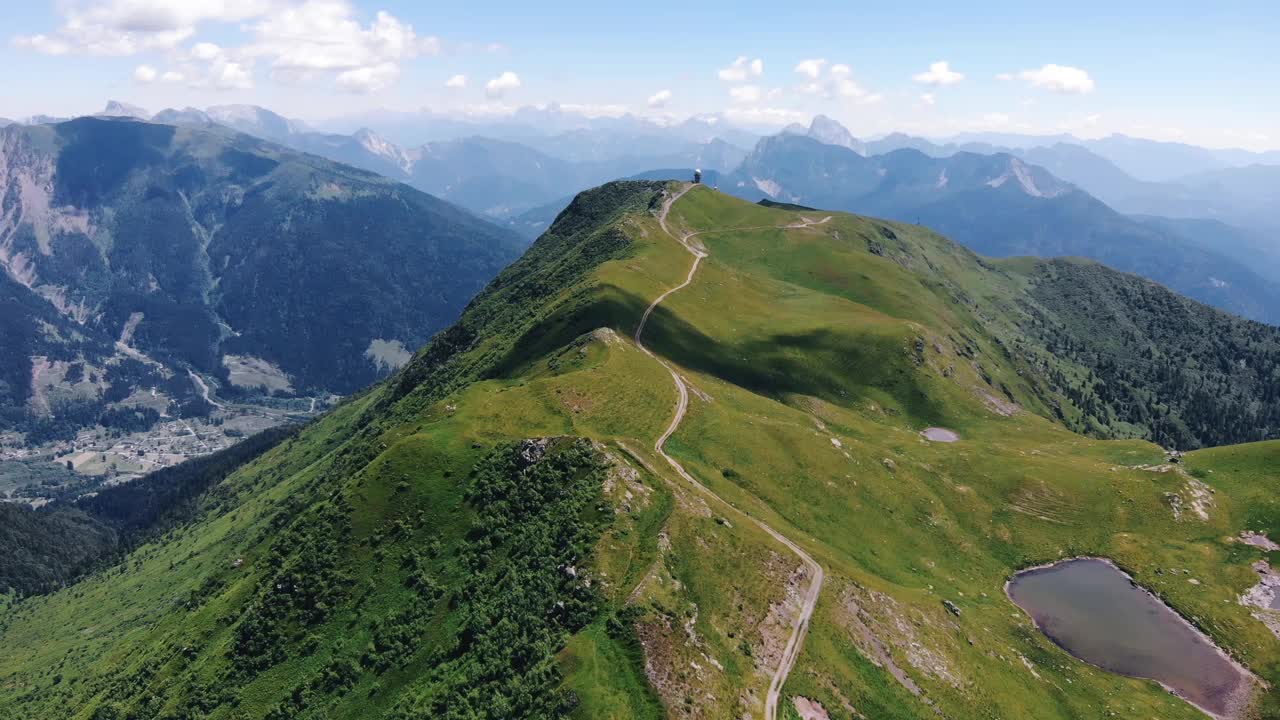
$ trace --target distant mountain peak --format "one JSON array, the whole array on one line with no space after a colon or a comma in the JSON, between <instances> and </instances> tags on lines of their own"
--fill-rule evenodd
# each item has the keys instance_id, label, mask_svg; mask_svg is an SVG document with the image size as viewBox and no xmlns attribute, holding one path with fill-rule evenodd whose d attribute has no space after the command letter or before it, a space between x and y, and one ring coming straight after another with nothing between
<instances>
[{"instance_id":1,"label":"distant mountain peak","mask_svg":"<svg viewBox=\"0 0 1280 720\"><path fill-rule=\"evenodd\" d=\"M369 128L360 128L353 136L357 143L367 151L375 155L389 160L407 172L413 163L407 153L401 148L383 137Z\"/></svg>"},{"instance_id":2,"label":"distant mountain peak","mask_svg":"<svg viewBox=\"0 0 1280 720\"><path fill-rule=\"evenodd\" d=\"M167 108L157 113L151 118L152 122L171 125L194 126L208 126L215 122L208 114L201 110L189 106L181 109Z\"/></svg>"},{"instance_id":3,"label":"distant mountain peak","mask_svg":"<svg viewBox=\"0 0 1280 720\"><path fill-rule=\"evenodd\" d=\"M151 113L144 109L138 106L114 100L109 100L102 111L96 114L100 116L111 117L129 117L143 120L147 120L151 118Z\"/></svg>"},{"instance_id":4,"label":"distant mountain peak","mask_svg":"<svg viewBox=\"0 0 1280 720\"><path fill-rule=\"evenodd\" d=\"M208 107L205 112L212 120L249 134L277 141L284 139L295 133L307 131L307 125L301 121L287 118L263 107L244 104L232 104Z\"/></svg>"},{"instance_id":5,"label":"distant mountain peak","mask_svg":"<svg viewBox=\"0 0 1280 720\"><path fill-rule=\"evenodd\" d=\"M814 117L808 127L798 123L793 123L785 127L779 134L806 137L827 145L833 145L846 148L865 156L866 152L866 144L854 137L849 130L836 120L820 113Z\"/></svg>"}]
</instances>

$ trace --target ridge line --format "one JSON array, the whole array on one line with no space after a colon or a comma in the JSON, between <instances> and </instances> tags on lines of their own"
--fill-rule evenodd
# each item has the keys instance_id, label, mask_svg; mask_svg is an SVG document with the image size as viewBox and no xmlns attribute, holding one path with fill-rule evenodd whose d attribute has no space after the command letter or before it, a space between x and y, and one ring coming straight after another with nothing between
<instances>
[{"instance_id":1,"label":"ridge line","mask_svg":"<svg viewBox=\"0 0 1280 720\"><path fill-rule=\"evenodd\" d=\"M668 229L666 221L668 213L675 202L692 189L694 185L688 185L666 199L658 215L658 222L664 233L678 242L694 256L694 261L684 282L666 291L651 303L642 316L633 336L635 344L645 353L659 362L671 375L679 395L675 414L667 428L655 443L654 449L679 475L696 489L748 520L797 555L809 570L812 578L779 665L772 677L766 698L765 720L776 720L778 713L777 708L782 688L799 655L824 579L824 570L817 562L794 542L761 520L750 515L729 503L690 475L679 462L665 452L664 444L683 421L688 405L688 390L685 381L671 365L648 349L641 340L643 331L653 312L661 302L674 293L690 285L701 262L709 254L690 245L688 240L701 232L687 233L679 238ZM799 222L783 226L764 226L760 227L802 228L825 223L833 216L827 216L820 220L803 219ZM725 230L761 228L725 228Z\"/></svg>"}]
</instances>

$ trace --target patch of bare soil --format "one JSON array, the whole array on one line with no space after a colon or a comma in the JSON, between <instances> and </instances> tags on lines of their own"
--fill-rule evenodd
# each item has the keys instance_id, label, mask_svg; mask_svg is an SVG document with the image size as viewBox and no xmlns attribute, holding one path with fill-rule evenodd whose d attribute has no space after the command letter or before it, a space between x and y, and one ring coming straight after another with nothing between
<instances>
[{"instance_id":1,"label":"patch of bare soil","mask_svg":"<svg viewBox=\"0 0 1280 720\"><path fill-rule=\"evenodd\" d=\"M825 709L821 704L814 700L798 696L792 698L793 704L797 712L802 720L830 720L830 717Z\"/></svg>"},{"instance_id":2,"label":"patch of bare soil","mask_svg":"<svg viewBox=\"0 0 1280 720\"><path fill-rule=\"evenodd\" d=\"M985 390L977 389L975 392L989 410L998 415L1008 417L1015 415L1020 409L1018 405L1004 398L999 397Z\"/></svg>"},{"instance_id":3,"label":"patch of bare soil","mask_svg":"<svg viewBox=\"0 0 1280 720\"><path fill-rule=\"evenodd\" d=\"M756 672L766 677L770 676L780 663L788 641L792 633L796 617L801 611L803 603L803 589L808 583L808 569L802 564L791 569L784 584L785 594L781 600L770 605L768 613L759 627L761 641L759 647L753 652ZM777 570L784 560L775 553L771 559L771 569Z\"/></svg>"},{"instance_id":4,"label":"patch of bare soil","mask_svg":"<svg viewBox=\"0 0 1280 720\"><path fill-rule=\"evenodd\" d=\"M597 342L609 346L617 346L624 350L631 348L623 337L611 328L606 327L602 327L594 330L586 336L586 342L581 343L584 349L587 342Z\"/></svg>"},{"instance_id":5,"label":"patch of bare soil","mask_svg":"<svg viewBox=\"0 0 1280 720\"><path fill-rule=\"evenodd\" d=\"M1259 576L1259 583L1247 591L1239 600L1242 605L1254 608L1252 615L1266 626L1276 637L1280 639L1280 573L1276 573L1266 561L1259 560L1252 566Z\"/></svg>"},{"instance_id":6,"label":"patch of bare soil","mask_svg":"<svg viewBox=\"0 0 1280 720\"><path fill-rule=\"evenodd\" d=\"M1246 544L1258 547L1268 552L1275 551L1280 551L1280 545L1271 540L1264 534L1251 531L1244 531L1239 534L1240 540Z\"/></svg>"},{"instance_id":7,"label":"patch of bare soil","mask_svg":"<svg viewBox=\"0 0 1280 720\"><path fill-rule=\"evenodd\" d=\"M268 389L292 394L293 388L288 375L276 365L264 359L246 355L227 354L223 359L223 365L227 368L229 381L234 386L251 388L264 387Z\"/></svg>"},{"instance_id":8,"label":"patch of bare soil","mask_svg":"<svg viewBox=\"0 0 1280 720\"><path fill-rule=\"evenodd\" d=\"M30 393L29 405L32 413L40 418L50 415L50 405L46 393L46 385L41 376L53 366L45 357L33 357L31 366Z\"/></svg>"},{"instance_id":9,"label":"patch of bare soil","mask_svg":"<svg viewBox=\"0 0 1280 720\"><path fill-rule=\"evenodd\" d=\"M916 696L922 695L922 689L900 664L899 659L905 659L906 665L918 672L958 688L965 682L940 648L934 647L918 628L940 627L944 624L955 627L946 617L938 613L931 615L918 607L905 607L887 594L851 584L841 597L841 622L861 652L876 665L885 669L905 688Z\"/></svg>"},{"instance_id":10,"label":"patch of bare soil","mask_svg":"<svg viewBox=\"0 0 1280 720\"><path fill-rule=\"evenodd\" d=\"M1135 469L1158 473L1174 472L1184 480L1184 487L1178 492L1167 492L1163 495L1176 520L1181 521L1188 511L1201 521L1210 520L1210 512L1215 505L1212 488L1200 480L1187 473L1181 464L1165 463L1157 465L1145 465L1135 466Z\"/></svg>"},{"instance_id":11,"label":"patch of bare soil","mask_svg":"<svg viewBox=\"0 0 1280 720\"><path fill-rule=\"evenodd\" d=\"M707 717L707 706L715 702L716 698L704 689L705 685L700 676L706 669L693 662L685 664L683 647L687 641L685 630L672 616L661 614L637 622L636 631L644 651L646 677L662 699L671 717L690 718Z\"/></svg>"}]
</instances>

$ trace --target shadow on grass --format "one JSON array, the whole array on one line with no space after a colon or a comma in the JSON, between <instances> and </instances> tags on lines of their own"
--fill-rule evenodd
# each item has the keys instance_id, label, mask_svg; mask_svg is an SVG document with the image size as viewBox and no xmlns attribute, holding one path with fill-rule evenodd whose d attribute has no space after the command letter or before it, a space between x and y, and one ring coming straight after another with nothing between
<instances>
[{"instance_id":1,"label":"shadow on grass","mask_svg":"<svg viewBox=\"0 0 1280 720\"><path fill-rule=\"evenodd\" d=\"M769 334L740 342L728 343L712 338L663 306L657 307L650 319L643 337L647 348L679 365L701 373L708 374L762 396L778 400L789 394L810 395L847 408L866 398L872 389L890 396L913 421L932 423L946 419L942 404L925 392L910 358L904 353L897 338L841 332L824 328L798 333ZM493 377L516 377L527 367L588 332L606 326L630 338L649 301L614 286L597 287L593 298L540 320L522 335L489 375Z\"/></svg>"}]
</instances>

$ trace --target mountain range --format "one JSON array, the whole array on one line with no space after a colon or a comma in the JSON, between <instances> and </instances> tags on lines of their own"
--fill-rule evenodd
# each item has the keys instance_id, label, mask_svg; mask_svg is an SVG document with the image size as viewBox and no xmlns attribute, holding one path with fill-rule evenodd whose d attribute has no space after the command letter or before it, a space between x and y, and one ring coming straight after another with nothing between
<instances>
[{"instance_id":1,"label":"mountain range","mask_svg":"<svg viewBox=\"0 0 1280 720\"><path fill-rule=\"evenodd\" d=\"M1118 269L1151 278L1191 297L1244 316L1275 322L1280 319L1280 289L1245 264L1155 225L1126 217L1077 187L1059 179L1046 170L1007 153L981 155L964 152L935 158L910 148L866 157L852 150L794 134L785 134L762 140L741 166L722 180L725 190L752 200L767 198L814 207L865 213L928 226L947 234L981 254L999 257L1022 255L1049 257L1068 255L1092 258Z\"/></svg>"},{"instance_id":2,"label":"mountain range","mask_svg":"<svg viewBox=\"0 0 1280 720\"><path fill-rule=\"evenodd\" d=\"M731 177L733 192L755 199L773 195L756 185L795 173L795 165L814 162L791 153L822 155L811 178L794 177L782 189L792 202L875 213L934 225L986 254L1075 255L1094 258L1159 281L1199 299L1253 318L1274 319L1280 314L1274 282L1280 279L1280 246L1273 242L1280 226L1277 168L1267 165L1225 166L1272 159L1267 155L1118 138L1089 141L1066 136L1040 137L992 134L962 136L944 144L900 134L863 142L832 118L818 115L808 127L795 125L759 140L750 153L717 137L717 132L743 140L743 134L721 118L694 118L673 127L632 117L589 119L558 107L524 110L488 126L480 118L444 124L444 116L422 113L397 114L402 121L421 120L420 133L452 134L448 127L507 134L507 139L470 135L404 147L365 127L348 135L314 130L306 124L254 106L217 106L206 109L165 110L152 116L153 121L204 128L227 127L405 182L496 221L530 240L545 229L573 193L616 177L654 177L655 168L680 168L665 177L688 177L694 168L706 169L709 178ZM1137 179L1103 154L1131 163L1140 155L1157 165L1202 171L1170 182ZM868 159L855 171L836 159L838 181L826 182L822 165L836 155L798 141L806 139ZM1053 190L1048 198L1025 192L1025 183L980 187L1020 173ZM146 110L113 101L101 114L146 118ZM956 159L956 155L998 157L980 172L975 157ZM871 189L868 170L893 174ZM910 149L931 157L934 163L895 152ZM982 176L971 189L963 178L974 171ZM1021 172L1007 162L1009 156L1023 161ZM972 203L960 190L976 192L981 199ZM951 185L935 188L945 171Z\"/></svg>"},{"instance_id":3,"label":"mountain range","mask_svg":"<svg viewBox=\"0 0 1280 720\"><path fill-rule=\"evenodd\" d=\"M675 130L627 118L584 123L565 111L522 115L527 126L504 126L506 132L524 132L521 141L471 136L404 148L366 128L347 135L315 131L309 125L254 106L218 106L205 109L166 110L152 116L153 121L212 131L229 128L402 181L495 220L530 240L546 228L576 191L615 177L688 177L696 166L705 169L707 181L754 200L765 197L806 205L872 213L934 226L987 255L1087 256L1154 279L1198 299L1252 318L1274 320L1280 313L1274 282L1280 277L1280 259L1267 224L1274 207L1273 167L1263 165L1215 170L1177 184L1138 180L1083 144L1062 142L1041 147L1034 138L979 136L944 145L900 134L863 142L834 120L819 115L809 127L794 126L759 141L750 153L714 137L703 141L714 128L738 135L724 123L694 118ZM146 110L111 102L102 115L146 117ZM681 149L666 155L633 155L626 152L658 146ZM1220 162L1267 158L1236 153L1213 155ZM1137 147L1163 152L1167 144L1139 143ZM563 132L531 133L539 117L543 127ZM1250 221L1242 226L1222 222L1222 216ZM1173 146L1170 158L1189 154L1183 146ZM990 141L1003 141L1019 147L998 147Z\"/></svg>"},{"instance_id":4,"label":"mountain range","mask_svg":"<svg viewBox=\"0 0 1280 720\"><path fill-rule=\"evenodd\" d=\"M1216 151L1177 144L1116 137L1093 141L1067 137L1045 144L1027 144L1033 140L996 136L1013 144L1001 145L977 141L939 143L902 134L895 134L873 141L848 146L864 154L876 155L909 148L934 157L947 157L960 152L983 154L1007 153L1044 168L1063 180L1070 181L1122 213L1215 220L1275 236L1280 232L1280 153L1249 153L1245 151ZM1131 157L1140 152L1166 170L1162 172L1145 172Z\"/></svg>"},{"instance_id":5,"label":"mountain range","mask_svg":"<svg viewBox=\"0 0 1280 720\"><path fill-rule=\"evenodd\" d=\"M219 125L396 179L490 218L503 220L607 181L658 167L681 166L731 169L741 162L747 151L715 137L695 140L703 135L639 126L625 130L580 128L553 135L520 135L514 139L469 135L407 146L398 145L366 127L349 134L315 131L303 123L255 106L215 106L203 111L192 108L160 111L149 119L159 123L203 127ZM481 125L471 129L503 134L532 132L522 125L494 127Z\"/></svg>"},{"instance_id":6,"label":"mountain range","mask_svg":"<svg viewBox=\"0 0 1280 720\"><path fill-rule=\"evenodd\" d=\"M1224 314L1141 278L1083 260L988 259L921 226L830 211L759 205L687 183L626 180L578 194L544 233L396 374L303 428L142 484L39 510L6 510L0 579L62 589L39 598L0 597L0 714L17 717L386 719L836 717L916 718L1077 717L1277 717L1280 656L1269 609L1247 599L1271 577L1263 539L1280 531L1274 496L1275 440L1170 455L1166 450L1277 437L1280 329ZM1237 679L1192 698L1073 659L1009 601L1004 586L1017 571L1074 556L1106 556L1195 626L1195 643L1220 646L1241 666ZM1043 196L1071 191L1026 168L1003 183L1035 186ZM987 162L962 158L954 182L985 177Z\"/></svg>"},{"instance_id":7,"label":"mountain range","mask_svg":"<svg viewBox=\"0 0 1280 720\"><path fill-rule=\"evenodd\" d=\"M416 184L423 189L482 213L515 214L604 181L660 167L701 167L727 172L735 168L760 138L716 116L694 117L672 127L633 117L591 119L556 107L526 108L501 121L462 120L429 113L375 114L363 118L379 128L398 127L388 118L417 118L422 122L413 137L431 139L425 143L398 144L366 126L346 134L316 131L306 124L254 106L217 106L206 109L165 110L151 117L158 122L177 124L219 123L241 131ZM967 134L942 142L898 133L863 141L833 118L818 114L808 126L793 124L783 129L781 134L800 135L870 156L910 148L940 158L959 152L1013 154L1083 189L1122 213L1219 220L1255 232L1276 233L1280 228L1275 167L1280 166L1280 152L1254 153L1242 150L1215 150L1188 145L1117 136L1093 140L1064 135ZM463 175L484 179L466 186L452 199L453 185L429 180L439 164L417 172L411 168L420 158L429 155L488 159L474 169L452 165L445 168L444 177ZM555 169L563 179L554 189L538 192L539 163ZM146 110L113 101L102 113L148 118ZM487 141L505 142L504 151L513 154L509 166L493 159L504 153L470 146ZM506 189L506 195L476 191L487 183ZM523 176L532 166L535 170L525 186Z\"/></svg>"},{"instance_id":8,"label":"mountain range","mask_svg":"<svg viewBox=\"0 0 1280 720\"><path fill-rule=\"evenodd\" d=\"M85 415L90 423L105 403L118 403L144 388L159 386L186 398L203 392L190 373L233 392L232 366L245 363L268 370L297 392L353 392L401 365L411 351L453 320L478 289L516 256L524 243L515 235L404 184L214 125L196 129L124 119L87 117L52 125L13 125L0 130L0 254L6 301L29 310L6 318L20 342L5 344L5 413L9 421ZM64 387L69 372L76 379L68 396L53 400L43 394L45 382Z\"/></svg>"}]
</instances>

